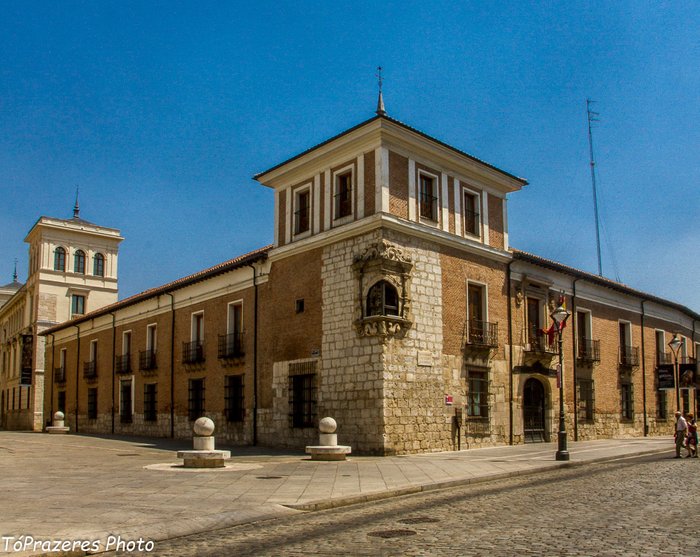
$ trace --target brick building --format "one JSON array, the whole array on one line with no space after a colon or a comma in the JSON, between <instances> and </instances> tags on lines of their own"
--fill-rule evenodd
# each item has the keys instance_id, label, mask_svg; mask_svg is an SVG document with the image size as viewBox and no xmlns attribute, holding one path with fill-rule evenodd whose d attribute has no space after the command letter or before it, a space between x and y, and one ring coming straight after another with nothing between
<instances>
[{"instance_id":1,"label":"brick building","mask_svg":"<svg viewBox=\"0 0 700 557\"><path fill-rule=\"evenodd\" d=\"M681 334L684 371L694 364L698 346L695 327L700 317L688 308L509 247L507 199L528 183L379 112L376 116L260 174L254 178L275 192L274 244L79 317L45 331L47 370L45 412L63 411L74 431L190 437L192 420L206 414L216 422L218 438L224 443L299 447L316 442L318 419L329 414L338 420L340 440L364 454L392 454L555 439L559 404L553 347L547 334L552 306L563 295L573 315L564 334L565 401L570 428L580 438L669 433L673 395L657 389L657 366L667 364L667 343L675 331ZM682 391L682 403L695 409L695 381Z\"/></svg>"}]
</instances>

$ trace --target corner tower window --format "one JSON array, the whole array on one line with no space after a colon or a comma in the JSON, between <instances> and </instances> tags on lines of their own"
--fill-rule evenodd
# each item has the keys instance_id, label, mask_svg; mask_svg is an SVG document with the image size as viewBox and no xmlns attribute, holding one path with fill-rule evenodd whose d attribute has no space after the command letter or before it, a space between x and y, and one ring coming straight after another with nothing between
<instances>
[{"instance_id":1,"label":"corner tower window","mask_svg":"<svg viewBox=\"0 0 700 557\"><path fill-rule=\"evenodd\" d=\"M64 248L59 246L55 249L54 256L54 270L61 271L65 271L66 259L66 252Z\"/></svg>"},{"instance_id":2,"label":"corner tower window","mask_svg":"<svg viewBox=\"0 0 700 557\"><path fill-rule=\"evenodd\" d=\"M388 315L399 316L398 308L399 303L398 293L395 287L387 281L382 280L370 288L367 297L367 305L366 312L367 316L380 315Z\"/></svg>"},{"instance_id":3,"label":"corner tower window","mask_svg":"<svg viewBox=\"0 0 700 557\"><path fill-rule=\"evenodd\" d=\"M336 176L335 199L335 219L346 217L352 214L352 172L346 172Z\"/></svg>"},{"instance_id":4,"label":"corner tower window","mask_svg":"<svg viewBox=\"0 0 700 557\"><path fill-rule=\"evenodd\" d=\"M81 250L77 250L74 255L74 273L85 274L85 260L86 262L85 253Z\"/></svg>"},{"instance_id":5,"label":"corner tower window","mask_svg":"<svg viewBox=\"0 0 700 557\"><path fill-rule=\"evenodd\" d=\"M437 203L438 203L436 182L435 178L424 174L420 174L420 182L419 201L420 217L426 219L433 221L437 221Z\"/></svg>"},{"instance_id":6,"label":"corner tower window","mask_svg":"<svg viewBox=\"0 0 700 557\"><path fill-rule=\"evenodd\" d=\"M310 231L310 189L306 189L297 193L295 201L296 205L294 231L295 235Z\"/></svg>"},{"instance_id":7,"label":"corner tower window","mask_svg":"<svg viewBox=\"0 0 700 557\"><path fill-rule=\"evenodd\" d=\"M104 277L104 266L105 258L101 253L97 253L94 257L93 266L93 274L96 276Z\"/></svg>"}]
</instances>

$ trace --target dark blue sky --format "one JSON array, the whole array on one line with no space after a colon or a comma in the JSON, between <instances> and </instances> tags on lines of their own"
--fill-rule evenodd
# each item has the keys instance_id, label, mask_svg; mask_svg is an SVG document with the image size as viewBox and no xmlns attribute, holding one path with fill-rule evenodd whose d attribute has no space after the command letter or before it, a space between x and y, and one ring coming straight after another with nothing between
<instances>
[{"instance_id":1,"label":"dark blue sky","mask_svg":"<svg viewBox=\"0 0 700 557\"><path fill-rule=\"evenodd\" d=\"M594 132L603 226L603 271L606 276L700 310L698 241L700 202L700 44L698 3L596 2L537 3L437 2L66 2L0 3L0 284L11 280L14 257L18 257L20 280L26 279L26 233L41 214L69 218L79 183L82 218L120 229L125 237L120 254L120 286L122 298L272 242L272 194L250 176L372 116L376 101L375 66L385 67L385 98L388 114L505 170L528 179L531 184L509 199L511 245L592 272L597 271L585 108L585 97L594 98L601 119Z\"/></svg>"}]
</instances>

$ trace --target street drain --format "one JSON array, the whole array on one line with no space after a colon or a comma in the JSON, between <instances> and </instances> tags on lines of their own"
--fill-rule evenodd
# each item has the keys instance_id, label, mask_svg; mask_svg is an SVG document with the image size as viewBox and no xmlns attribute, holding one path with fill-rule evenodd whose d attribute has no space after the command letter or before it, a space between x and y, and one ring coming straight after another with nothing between
<instances>
[{"instance_id":1,"label":"street drain","mask_svg":"<svg viewBox=\"0 0 700 557\"><path fill-rule=\"evenodd\" d=\"M407 524L438 523L439 519L428 517L419 516L417 517L411 517L397 521L400 523Z\"/></svg>"},{"instance_id":2,"label":"street drain","mask_svg":"<svg viewBox=\"0 0 700 557\"><path fill-rule=\"evenodd\" d=\"M125 456L130 457L135 456L139 456L139 454L137 453L121 453L123 454L118 454L116 455L121 457Z\"/></svg>"},{"instance_id":3,"label":"street drain","mask_svg":"<svg viewBox=\"0 0 700 557\"><path fill-rule=\"evenodd\" d=\"M370 532L366 535L370 536L384 538L392 538L412 536L417 534L417 532L413 530L403 529L396 529L392 530L386 530Z\"/></svg>"},{"instance_id":4,"label":"street drain","mask_svg":"<svg viewBox=\"0 0 700 557\"><path fill-rule=\"evenodd\" d=\"M261 477L256 477L256 479L266 480L271 479L282 479L282 476L259 476Z\"/></svg>"}]
</instances>

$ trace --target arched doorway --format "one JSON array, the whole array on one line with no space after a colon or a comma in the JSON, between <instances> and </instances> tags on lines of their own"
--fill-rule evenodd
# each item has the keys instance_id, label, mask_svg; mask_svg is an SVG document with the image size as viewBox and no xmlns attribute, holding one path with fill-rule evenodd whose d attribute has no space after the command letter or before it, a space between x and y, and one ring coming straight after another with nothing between
<instances>
[{"instance_id":1,"label":"arched doorway","mask_svg":"<svg viewBox=\"0 0 700 557\"><path fill-rule=\"evenodd\" d=\"M526 443L543 442L546 440L545 431L545 392L543 384L538 379L530 378L525 382L523 394L523 407L524 439Z\"/></svg>"}]
</instances>

